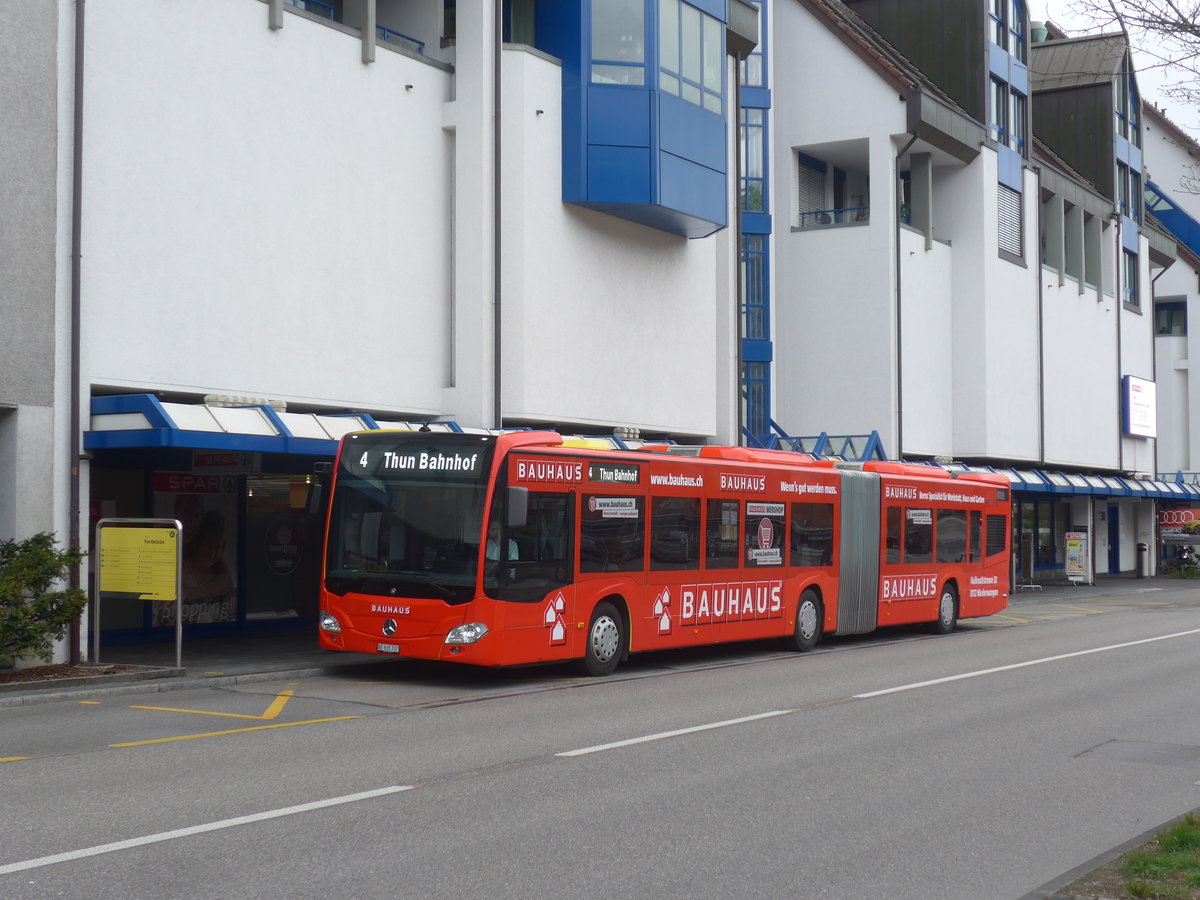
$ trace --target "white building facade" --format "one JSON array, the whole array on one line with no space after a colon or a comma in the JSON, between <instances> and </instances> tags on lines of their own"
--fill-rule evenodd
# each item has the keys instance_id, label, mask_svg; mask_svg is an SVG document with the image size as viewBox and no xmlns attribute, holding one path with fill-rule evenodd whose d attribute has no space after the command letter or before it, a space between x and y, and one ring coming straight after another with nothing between
<instances>
[{"instance_id":1,"label":"white building facade","mask_svg":"<svg viewBox=\"0 0 1200 900\"><path fill-rule=\"evenodd\" d=\"M938 11L932 2L910 3L899 20L880 2L675 0L484 3L480 0L213 0L189 4L40 0L11 12L0 34L0 90L21 97L0 135L0 231L7 330L0 339L0 538L49 530L87 546L96 519L209 513L238 582L230 598L196 602L193 624L214 635L311 626L320 524L303 510L303 490L341 432L382 425L481 428L534 426L711 443L766 443L802 434L871 435L886 455L1000 469L1012 477L1018 505L1015 571L1028 582L1064 578L1065 534L1082 532L1090 543L1086 576L1137 568L1140 544L1153 545L1157 489L1141 486L1157 472L1155 439L1125 433L1125 376L1156 382L1153 317L1128 298L1149 298L1156 258L1135 217L1120 218L1112 190L1034 152L1035 74L1029 23L1020 3L950 2L979 65L966 80L927 62L907 26ZM111 642L153 639L167 623L143 610L85 623L61 653L85 653L89 629ZM273 558L269 549L284 525L292 543Z\"/></svg>"}]
</instances>

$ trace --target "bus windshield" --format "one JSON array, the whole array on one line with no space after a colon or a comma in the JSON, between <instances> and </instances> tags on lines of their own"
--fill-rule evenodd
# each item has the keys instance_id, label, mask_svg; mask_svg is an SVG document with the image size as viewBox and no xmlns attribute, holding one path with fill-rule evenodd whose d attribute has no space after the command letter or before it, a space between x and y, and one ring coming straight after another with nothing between
<instances>
[{"instance_id":1,"label":"bus windshield","mask_svg":"<svg viewBox=\"0 0 1200 900\"><path fill-rule=\"evenodd\" d=\"M434 442L427 434L383 432L348 436L340 460L330 514L324 587L338 596L353 592L393 597L437 598L454 605L467 602L474 597L487 481L495 439L489 436L437 434Z\"/></svg>"}]
</instances>

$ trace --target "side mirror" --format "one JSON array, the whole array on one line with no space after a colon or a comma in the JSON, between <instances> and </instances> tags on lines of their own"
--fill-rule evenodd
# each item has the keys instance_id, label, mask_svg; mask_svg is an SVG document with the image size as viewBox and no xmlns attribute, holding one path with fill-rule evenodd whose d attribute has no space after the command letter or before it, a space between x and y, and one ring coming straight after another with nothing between
<instances>
[{"instance_id":1,"label":"side mirror","mask_svg":"<svg viewBox=\"0 0 1200 900\"><path fill-rule=\"evenodd\" d=\"M511 527L520 527L526 525L528 510L528 488L510 485L507 489L507 513L506 526Z\"/></svg>"},{"instance_id":2,"label":"side mirror","mask_svg":"<svg viewBox=\"0 0 1200 900\"><path fill-rule=\"evenodd\" d=\"M323 483L319 480L313 480L308 487L308 493L305 506L307 515L318 515L322 512L323 498Z\"/></svg>"}]
</instances>

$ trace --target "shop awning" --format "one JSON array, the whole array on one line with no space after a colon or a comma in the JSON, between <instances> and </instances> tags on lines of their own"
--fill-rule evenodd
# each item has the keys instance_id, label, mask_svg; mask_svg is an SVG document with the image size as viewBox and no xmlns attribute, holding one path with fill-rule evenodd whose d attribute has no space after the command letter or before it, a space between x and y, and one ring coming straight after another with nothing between
<instances>
[{"instance_id":1,"label":"shop awning","mask_svg":"<svg viewBox=\"0 0 1200 900\"><path fill-rule=\"evenodd\" d=\"M366 414L323 415L280 411L267 404L254 404L225 406L163 402L152 394L92 397L90 429L84 433L84 447L88 450L123 448L175 448L333 456L339 439L349 432L383 429L416 431L423 427L430 430L461 433L467 430L452 422L433 423L377 420Z\"/></svg>"}]
</instances>

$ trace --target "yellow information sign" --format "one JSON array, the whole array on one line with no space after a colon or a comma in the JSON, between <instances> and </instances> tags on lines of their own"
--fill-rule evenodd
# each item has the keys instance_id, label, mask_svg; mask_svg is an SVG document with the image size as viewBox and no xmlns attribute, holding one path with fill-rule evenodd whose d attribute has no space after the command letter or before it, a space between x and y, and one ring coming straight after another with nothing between
<instances>
[{"instance_id":1,"label":"yellow information sign","mask_svg":"<svg viewBox=\"0 0 1200 900\"><path fill-rule=\"evenodd\" d=\"M177 600L179 553L179 531L173 527L109 527L103 529L100 544L99 567L99 592L104 593L136 594L140 599L173 602Z\"/></svg>"}]
</instances>

